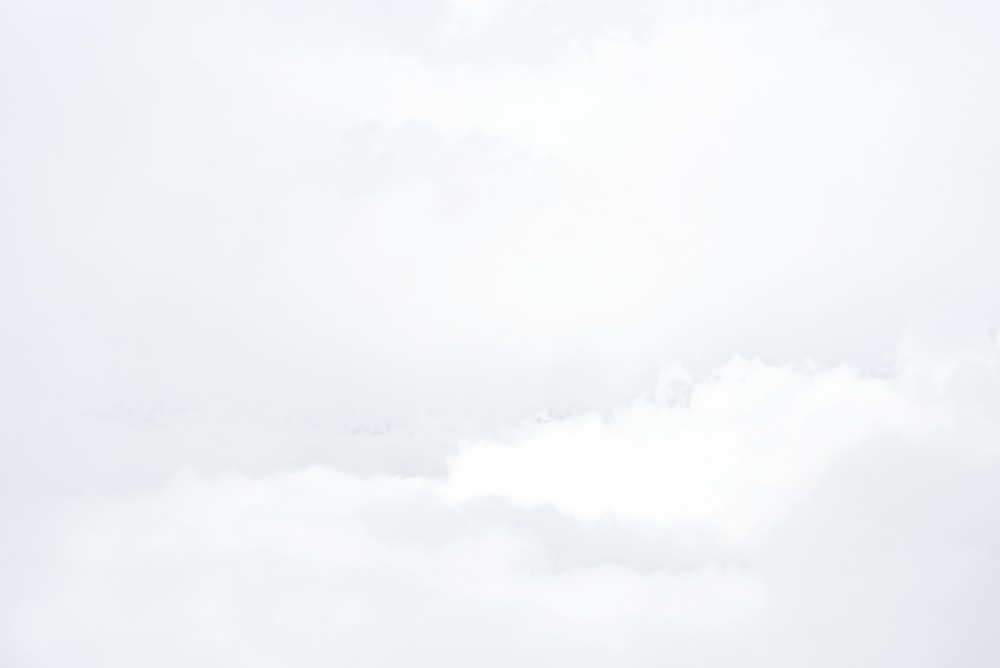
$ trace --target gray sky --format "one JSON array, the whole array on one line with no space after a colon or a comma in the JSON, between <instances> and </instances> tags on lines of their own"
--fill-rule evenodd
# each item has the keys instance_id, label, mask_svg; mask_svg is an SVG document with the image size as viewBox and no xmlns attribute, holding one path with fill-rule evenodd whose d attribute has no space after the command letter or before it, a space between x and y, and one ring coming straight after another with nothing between
<instances>
[{"instance_id":1,"label":"gray sky","mask_svg":"<svg viewBox=\"0 0 1000 668\"><path fill-rule=\"evenodd\" d=\"M14 668L149 666L554 666L995 666L1000 660L1000 448L1000 239L997 8L982 0L900 2L575 0L210 0L149 3L0 0L0 664Z\"/></svg>"}]
</instances>

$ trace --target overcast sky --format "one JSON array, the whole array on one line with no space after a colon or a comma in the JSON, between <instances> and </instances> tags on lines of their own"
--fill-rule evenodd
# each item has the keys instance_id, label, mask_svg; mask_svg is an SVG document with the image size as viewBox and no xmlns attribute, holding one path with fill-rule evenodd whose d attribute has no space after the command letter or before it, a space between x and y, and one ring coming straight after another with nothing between
<instances>
[{"instance_id":1,"label":"overcast sky","mask_svg":"<svg viewBox=\"0 0 1000 668\"><path fill-rule=\"evenodd\" d=\"M995 668L1000 662L1000 90L999 5L985 0L181 0L167 2L0 0L0 664L5 668L393 667Z\"/></svg>"}]
</instances>

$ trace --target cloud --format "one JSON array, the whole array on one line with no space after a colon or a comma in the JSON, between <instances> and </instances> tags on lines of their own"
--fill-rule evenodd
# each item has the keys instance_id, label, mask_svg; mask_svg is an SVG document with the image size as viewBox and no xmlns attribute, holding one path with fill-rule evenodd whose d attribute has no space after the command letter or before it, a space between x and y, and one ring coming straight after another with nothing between
<instances>
[{"instance_id":1,"label":"cloud","mask_svg":"<svg viewBox=\"0 0 1000 668\"><path fill-rule=\"evenodd\" d=\"M22 384L50 377L45 393L71 386L99 409L138 396L242 395L248 403L271 406L323 395L349 421L399 420L399 414L446 413L497 426L541 409L582 410L623 401L645 387L661 360L682 359L704 371L739 353L777 362L811 356L829 363L883 364L908 319L995 318L991 179L995 99L988 84L990 50L978 23L937 5L889 16L848 7L837 12L777 5L686 14L662 5L623 4L620 16L594 5L498 3L479 29L510 41L508 46L472 39L500 62L490 67L461 53L429 59L392 36L406 16L372 4L368 22L352 19L346 3L310 4L290 13L265 3L176 4L170 11L107 2L86 17L62 3L12 5L3 41L20 55L3 70L11 92L4 114L4 219L4 300L11 314L5 349L32 350ZM432 40L453 9L419 2L406 12L429 14L411 27ZM592 46L582 50L550 35L550 24L578 24ZM535 29L552 57L524 62L520 38ZM95 16L119 16L118 31ZM631 39L635 26L651 34Z\"/></svg>"},{"instance_id":2,"label":"cloud","mask_svg":"<svg viewBox=\"0 0 1000 668\"><path fill-rule=\"evenodd\" d=\"M402 2L215 0L154 3L12 1L0 23L0 497L0 665L470 665L995 665L997 614L997 369L998 275L996 9L982 2L859 3L453 0Z\"/></svg>"},{"instance_id":3,"label":"cloud","mask_svg":"<svg viewBox=\"0 0 1000 668\"><path fill-rule=\"evenodd\" d=\"M784 508L844 450L863 445L864 440L912 427L912 409L884 380L863 378L848 369L816 370L766 366L760 362L736 359L718 370L715 376L693 387L685 404L661 406L647 399L604 417L592 414L567 421L542 424L513 443L471 444L453 457L448 470L459 489L486 490L528 503L550 503L592 520L611 512L650 522L711 527L725 539L738 540L749 535L777 509Z\"/></svg>"},{"instance_id":4,"label":"cloud","mask_svg":"<svg viewBox=\"0 0 1000 668\"><path fill-rule=\"evenodd\" d=\"M525 424L491 442L467 443L452 457L446 479L356 476L322 466L252 477L230 474L177 476L165 487L125 494L56 499L23 527L5 569L4 642L13 665L203 665L225 659L269 666L292 660L309 667L335 660L378 666L406 661L457 666L484 659L533 665L572 660L586 666L626 660L640 666L675 661L707 666L730 665L741 657L753 665L940 665L959 660L985 666L1000 648L989 630L997 615L998 500L993 481L1000 468L996 439L1000 349L987 340L953 354L947 375L927 352L886 377L865 376L851 369L734 360L704 379L692 380L685 396L666 404L642 397L605 417L585 415ZM978 406L965 398L985 391Z\"/></svg>"}]
</instances>

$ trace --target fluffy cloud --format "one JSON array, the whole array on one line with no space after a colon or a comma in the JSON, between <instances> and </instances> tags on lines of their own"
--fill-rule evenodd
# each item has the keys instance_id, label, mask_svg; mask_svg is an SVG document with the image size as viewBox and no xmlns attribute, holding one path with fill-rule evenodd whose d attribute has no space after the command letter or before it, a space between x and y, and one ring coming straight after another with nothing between
<instances>
[{"instance_id":1,"label":"fluffy cloud","mask_svg":"<svg viewBox=\"0 0 1000 668\"><path fill-rule=\"evenodd\" d=\"M317 467L274 475L182 475L149 492L54 499L20 531L4 572L3 641L10 665L205 665L230 660L251 665L325 665L334 660L375 667L409 663L460 666L479 661L539 665L568 660L584 665L633 664L750 665L987 665L1000 650L990 629L1000 615L997 559L1000 499L993 483L1000 471L997 414L1000 350L987 343L953 356L945 373L929 354L887 377L866 377L846 368L776 366L736 359L668 401L640 399L608 415L569 417L525 424L490 442L467 443L452 457L447 478L361 477Z\"/></svg>"},{"instance_id":2,"label":"fluffy cloud","mask_svg":"<svg viewBox=\"0 0 1000 668\"><path fill-rule=\"evenodd\" d=\"M484 490L531 504L549 503L591 520L611 513L649 522L696 526L717 531L723 539L737 541L750 535L776 511L785 508L827 468L830 461L870 439L913 426L912 408L883 380L861 377L849 370L816 370L769 366L738 358L720 369L714 377L694 386L683 404L659 405L653 401L641 401L608 416L588 415L572 420L545 424L524 435L514 446L504 443L468 447L450 462L451 477L459 489Z\"/></svg>"}]
</instances>

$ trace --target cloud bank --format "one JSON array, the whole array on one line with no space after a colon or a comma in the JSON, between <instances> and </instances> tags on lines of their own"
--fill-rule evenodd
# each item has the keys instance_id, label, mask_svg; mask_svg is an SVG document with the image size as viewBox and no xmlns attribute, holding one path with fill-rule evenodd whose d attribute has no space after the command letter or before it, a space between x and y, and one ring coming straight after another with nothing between
<instances>
[{"instance_id":1,"label":"cloud bank","mask_svg":"<svg viewBox=\"0 0 1000 668\"><path fill-rule=\"evenodd\" d=\"M1000 520L996 478L1000 471L1000 347L989 341L951 356L946 373L925 354L886 378L865 377L854 370L734 360L674 396L639 399L611 413L531 421L489 440L465 443L450 459L446 478L351 475L324 466L256 476L180 474L163 487L122 495L95 494L50 499L14 532L5 558L2 644L7 665L210 665L214 663L326 665L335 660L366 666L497 664L547 665L556 660L597 667L623 661L636 665L962 665L987 666L1000 649L993 630L1000 614Z\"/></svg>"},{"instance_id":2,"label":"cloud bank","mask_svg":"<svg viewBox=\"0 0 1000 668\"><path fill-rule=\"evenodd\" d=\"M842 2L418 0L407 2L220 0L141 3L10 0L0 10L0 657L2 666L412 665L995 666L1000 660L1000 502L994 489L1000 463L998 148L996 9L987 2Z\"/></svg>"}]
</instances>

